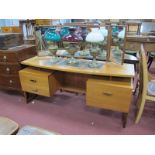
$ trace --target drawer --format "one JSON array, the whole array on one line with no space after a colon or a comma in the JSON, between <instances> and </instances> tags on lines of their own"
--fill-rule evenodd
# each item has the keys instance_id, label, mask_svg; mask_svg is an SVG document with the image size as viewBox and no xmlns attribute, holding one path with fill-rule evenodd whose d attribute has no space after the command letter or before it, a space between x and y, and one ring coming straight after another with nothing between
<instances>
[{"instance_id":1,"label":"drawer","mask_svg":"<svg viewBox=\"0 0 155 155\"><path fill-rule=\"evenodd\" d=\"M41 87L38 85L32 85L34 84L30 85L27 84L23 85L22 84L22 89L23 91L36 94L49 97L50 96L51 96L49 88L49 86L47 87Z\"/></svg>"},{"instance_id":2,"label":"drawer","mask_svg":"<svg viewBox=\"0 0 155 155\"><path fill-rule=\"evenodd\" d=\"M91 106L99 108L103 108L121 112L128 112L131 100L132 94L132 88L130 84L128 85L125 83L119 81L119 82L99 80L91 80L91 79L87 81L87 82L86 101L88 106Z\"/></svg>"},{"instance_id":3,"label":"drawer","mask_svg":"<svg viewBox=\"0 0 155 155\"><path fill-rule=\"evenodd\" d=\"M43 88L48 88L49 86L49 77L51 74L52 73L36 70L28 68L26 68L20 71L19 72L21 82L23 87L28 86L26 85L31 85Z\"/></svg>"},{"instance_id":4,"label":"drawer","mask_svg":"<svg viewBox=\"0 0 155 155\"><path fill-rule=\"evenodd\" d=\"M12 75L10 76L0 76L0 86L2 86L6 88L10 88L21 89L20 80L19 81L19 76L16 76Z\"/></svg>"},{"instance_id":5,"label":"drawer","mask_svg":"<svg viewBox=\"0 0 155 155\"><path fill-rule=\"evenodd\" d=\"M49 85L49 80L48 77L49 79L48 75L43 77L40 77L37 75L30 74L30 75L24 73L24 74L20 72L20 78L23 86L27 85L31 85L40 87L47 88Z\"/></svg>"},{"instance_id":6,"label":"drawer","mask_svg":"<svg viewBox=\"0 0 155 155\"><path fill-rule=\"evenodd\" d=\"M18 71L20 70L21 66L19 65L13 64L7 65L9 64L3 64L5 65L1 64L0 67L0 74L10 74L8 75L13 74L17 74L18 76Z\"/></svg>"},{"instance_id":7,"label":"drawer","mask_svg":"<svg viewBox=\"0 0 155 155\"><path fill-rule=\"evenodd\" d=\"M17 56L16 53L10 53L6 52L5 54L5 52L1 52L0 55L0 62L6 62L4 63L11 62L15 62L13 63L18 62Z\"/></svg>"},{"instance_id":8,"label":"drawer","mask_svg":"<svg viewBox=\"0 0 155 155\"><path fill-rule=\"evenodd\" d=\"M24 69L19 71L20 80L22 88L23 91L32 93L45 96L51 96L57 89L57 82L52 73L52 72L43 71L37 70L30 68L26 68Z\"/></svg>"}]
</instances>

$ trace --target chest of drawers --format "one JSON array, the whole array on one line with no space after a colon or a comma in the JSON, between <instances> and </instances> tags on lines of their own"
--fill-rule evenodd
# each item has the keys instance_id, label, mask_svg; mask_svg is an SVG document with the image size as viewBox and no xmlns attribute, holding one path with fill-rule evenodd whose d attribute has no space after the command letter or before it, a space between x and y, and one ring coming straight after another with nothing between
<instances>
[{"instance_id":1,"label":"chest of drawers","mask_svg":"<svg viewBox=\"0 0 155 155\"><path fill-rule=\"evenodd\" d=\"M20 63L20 62L24 60L32 57L36 55L36 46L32 45L20 45L22 46L18 46L11 48L10 48L7 50L0 50L0 88L5 89L21 90L21 86L19 78L19 73L17 72L23 68Z\"/></svg>"}]
</instances>

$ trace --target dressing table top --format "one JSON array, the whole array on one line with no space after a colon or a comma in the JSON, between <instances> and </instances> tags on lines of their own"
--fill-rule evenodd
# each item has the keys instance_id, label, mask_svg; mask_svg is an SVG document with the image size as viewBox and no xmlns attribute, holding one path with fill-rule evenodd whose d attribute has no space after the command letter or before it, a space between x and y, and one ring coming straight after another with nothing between
<instances>
[{"instance_id":1,"label":"dressing table top","mask_svg":"<svg viewBox=\"0 0 155 155\"><path fill-rule=\"evenodd\" d=\"M63 65L59 63L57 64L51 64L50 59L51 61L51 57L50 56L40 57L36 56L29 59L22 61L21 64L28 66L36 67L38 68L54 70L68 72L84 74L95 75L105 76L122 77L128 77L130 78L134 76L135 74L134 69L134 65L130 64L125 64L121 65L110 62L103 62L99 61L97 62L102 63L102 66L99 68L93 68L85 67L87 68L81 67L76 67L68 65ZM78 59L78 62L79 60L81 64L84 63L88 63L92 61L93 60ZM62 58L62 62L63 61L67 60L67 58Z\"/></svg>"}]
</instances>

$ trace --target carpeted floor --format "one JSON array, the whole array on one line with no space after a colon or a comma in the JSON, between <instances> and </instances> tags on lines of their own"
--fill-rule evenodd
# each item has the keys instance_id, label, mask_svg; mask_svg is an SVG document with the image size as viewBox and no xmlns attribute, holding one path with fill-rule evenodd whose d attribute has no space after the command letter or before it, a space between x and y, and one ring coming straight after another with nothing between
<instances>
[{"instance_id":1,"label":"carpeted floor","mask_svg":"<svg viewBox=\"0 0 155 155\"><path fill-rule=\"evenodd\" d=\"M0 115L8 117L19 123L20 126L29 125L37 126L43 128L57 132L63 134L73 134L88 135L93 134L91 135L104 134L115 134L119 135L130 134L136 135L143 134L155 134L155 104L151 103L146 104L142 119L139 124L135 125L134 123L135 115L135 107L136 97L134 97L132 102L128 119L127 127L122 129L121 118L121 113L114 112L107 110L103 110L86 107L85 100L85 95L77 95L70 93L65 92L61 93L62 92L57 92L54 97L51 98L39 96L34 100L28 104L26 104L22 95L16 92L9 91L9 92L4 91L0 90ZM150 72L155 75L155 63L151 67Z\"/></svg>"}]
</instances>

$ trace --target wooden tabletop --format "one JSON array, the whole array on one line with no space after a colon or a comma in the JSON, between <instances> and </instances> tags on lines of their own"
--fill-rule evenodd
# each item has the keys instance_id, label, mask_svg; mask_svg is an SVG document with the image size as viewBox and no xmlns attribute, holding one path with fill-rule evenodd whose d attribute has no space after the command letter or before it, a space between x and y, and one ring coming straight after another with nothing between
<instances>
[{"instance_id":1,"label":"wooden tabletop","mask_svg":"<svg viewBox=\"0 0 155 155\"><path fill-rule=\"evenodd\" d=\"M155 41L155 36L147 35L127 35L127 39L126 37L127 41L135 42L146 43L148 42L149 43L154 43Z\"/></svg>"},{"instance_id":2,"label":"wooden tabletop","mask_svg":"<svg viewBox=\"0 0 155 155\"><path fill-rule=\"evenodd\" d=\"M130 64L125 64L121 65L110 62L102 62L103 64L104 65L100 68L87 68L75 67L67 65L63 65L57 64L47 65L48 63L46 62L50 61L51 57L50 56L42 57L34 56L36 57L31 58L21 62L21 64L28 66L36 67L46 69L61 71L68 72L84 74L97 75L106 76L123 77L134 77L135 74L134 69L134 65ZM88 62L88 63L92 61L93 60L89 60L79 59L82 61ZM98 62L101 63L101 61ZM62 58L65 59L67 58Z\"/></svg>"},{"instance_id":3,"label":"wooden tabletop","mask_svg":"<svg viewBox=\"0 0 155 155\"><path fill-rule=\"evenodd\" d=\"M1 52L10 52L19 51L25 49L32 48L30 47L35 47L35 45L22 44L22 45L11 47L6 50L0 49Z\"/></svg>"},{"instance_id":4,"label":"wooden tabletop","mask_svg":"<svg viewBox=\"0 0 155 155\"><path fill-rule=\"evenodd\" d=\"M137 21L133 20L135 21L130 20L125 22L127 23L125 24L137 25L141 25L143 23L141 21Z\"/></svg>"}]
</instances>

